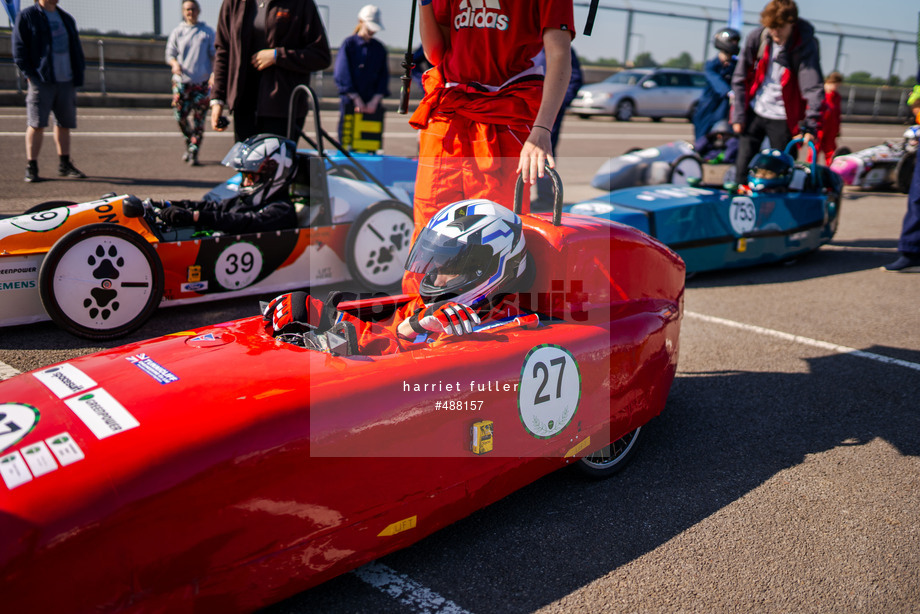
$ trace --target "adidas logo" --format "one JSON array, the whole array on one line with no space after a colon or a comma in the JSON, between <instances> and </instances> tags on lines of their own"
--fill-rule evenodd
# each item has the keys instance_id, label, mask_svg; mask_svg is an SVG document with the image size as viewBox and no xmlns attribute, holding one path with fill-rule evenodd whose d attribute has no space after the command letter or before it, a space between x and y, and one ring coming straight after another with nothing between
<instances>
[{"instance_id":1,"label":"adidas logo","mask_svg":"<svg viewBox=\"0 0 920 614\"><path fill-rule=\"evenodd\" d=\"M462 0L459 6L459 12L454 21L454 26L457 31L463 28L489 28L504 31L509 28L509 16L493 11L501 11L500 0Z\"/></svg>"}]
</instances>

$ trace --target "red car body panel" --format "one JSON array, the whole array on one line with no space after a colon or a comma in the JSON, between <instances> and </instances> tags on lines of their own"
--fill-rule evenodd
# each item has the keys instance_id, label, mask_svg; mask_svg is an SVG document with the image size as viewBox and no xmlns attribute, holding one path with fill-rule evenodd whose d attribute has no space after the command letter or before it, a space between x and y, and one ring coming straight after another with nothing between
<instances>
[{"instance_id":1,"label":"red car body panel","mask_svg":"<svg viewBox=\"0 0 920 614\"><path fill-rule=\"evenodd\" d=\"M102 351L0 383L0 404L29 404L40 413L32 430L0 451L0 464L24 466L35 447L50 447L75 444L84 458L45 466L0 485L0 582L5 610L13 612L90 611L167 612L248 611L277 601L418 540L643 425L662 410L676 370L684 274L683 263L673 252L636 230L594 218L565 216L559 228L540 215L524 217L537 280L525 302L555 318L536 328L508 327L435 342L421 349L383 356L335 356L297 347L271 337L260 316ZM553 436L536 437L525 428L522 406L529 355L541 347L556 347L573 358L579 373L575 415ZM482 420L493 421L494 449L482 455L471 453L471 425ZM479 409L436 410L436 402L481 401ZM67 391L42 383L62 369L71 377ZM95 418L77 412L95 400Z\"/></svg>"}]
</instances>

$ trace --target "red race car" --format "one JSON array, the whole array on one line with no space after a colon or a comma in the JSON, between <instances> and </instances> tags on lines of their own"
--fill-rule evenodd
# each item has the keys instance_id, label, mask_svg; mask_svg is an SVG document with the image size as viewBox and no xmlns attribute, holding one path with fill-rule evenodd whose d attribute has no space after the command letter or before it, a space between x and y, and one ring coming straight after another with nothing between
<instances>
[{"instance_id":1,"label":"red race car","mask_svg":"<svg viewBox=\"0 0 920 614\"><path fill-rule=\"evenodd\" d=\"M0 384L0 587L5 611L244 612L273 603L414 542L570 462L601 478L619 469L633 453L643 425L662 411L676 370L684 287L684 264L674 252L637 230L601 219L562 214L523 215L527 245L537 275L531 290L517 297L525 315L476 332L388 355L356 356L305 348L271 336L271 324L254 317L115 348L20 375ZM371 314L399 297L342 302L339 307L357 314Z\"/></svg>"}]
</instances>

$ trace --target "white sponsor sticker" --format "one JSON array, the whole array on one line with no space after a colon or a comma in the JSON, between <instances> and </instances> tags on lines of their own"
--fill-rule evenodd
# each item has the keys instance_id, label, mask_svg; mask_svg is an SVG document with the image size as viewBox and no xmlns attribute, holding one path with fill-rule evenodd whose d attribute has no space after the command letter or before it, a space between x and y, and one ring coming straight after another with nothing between
<instances>
[{"instance_id":1,"label":"white sponsor sticker","mask_svg":"<svg viewBox=\"0 0 920 614\"><path fill-rule=\"evenodd\" d=\"M543 439L552 437L560 433L569 423L575 414L580 400L581 378L577 363L571 353L559 346L546 344L535 347L527 354L522 368L518 401L521 422L528 433L537 438Z\"/></svg>"},{"instance_id":2,"label":"white sponsor sticker","mask_svg":"<svg viewBox=\"0 0 920 614\"><path fill-rule=\"evenodd\" d=\"M34 256L23 256L17 257L9 256L5 256L0 266L0 284L7 282L37 282L38 278L38 271L41 261Z\"/></svg>"},{"instance_id":3,"label":"white sponsor sticker","mask_svg":"<svg viewBox=\"0 0 920 614\"><path fill-rule=\"evenodd\" d=\"M0 457L0 475L8 489L13 489L32 480L32 476L25 462L18 451L7 455Z\"/></svg>"},{"instance_id":4,"label":"white sponsor sticker","mask_svg":"<svg viewBox=\"0 0 920 614\"><path fill-rule=\"evenodd\" d=\"M44 442L40 441L36 443L25 447L20 450L34 477L38 477L56 470L58 467L49 449Z\"/></svg>"},{"instance_id":5,"label":"white sponsor sticker","mask_svg":"<svg viewBox=\"0 0 920 614\"><path fill-rule=\"evenodd\" d=\"M180 285L180 291L184 293L191 292L205 292L208 288L208 281L199 281L195 282L184 283Z\"/></svg>"},{"instance_id":6,"label":"white sponsor sticker","mask_svg":"<svg viewBox=\"0 0 920 614\"><path fill-rule=\"evenodd\" d=\"M21 403L0 403L0 452L9 448L24 438L35 426L39 419L39 411L33 406Z\"/></svg>"},{"instance_id":7,"label":"white sponsor sticker","mask_svg":"<svg viewBox=\"0 0 920 614\"><path fill-rule=\"evenodd\" d=\"M85 457L83 451L76 443L68 432L63 432L55 436L47 438L45 441L55 456L62 467L84 459Z\"/></svg>"},{"instance_id":8,"label":"white sponsor sticker","mask_svg":"<svg viewBox=\"0 0 920 614\"><path fill-rule=\"evenodd\" d=\"M65 402L70 408L86 425L99 440L139 426L139 422L116 400L105 390L100 388L88 393L68 399Z\"/></svg>"},{"instance_id":9,"label":"white sponsor sticker","mask_svg":"<svg viewBox=\"0 0 920 614\"><path fill-rule=\"evenodd\" d=\"M97 385L95 381L77 368L69 364L65 363L32 374L59 398L63 399L72 395L87 391Z\"/></svg>"}]
</instances>

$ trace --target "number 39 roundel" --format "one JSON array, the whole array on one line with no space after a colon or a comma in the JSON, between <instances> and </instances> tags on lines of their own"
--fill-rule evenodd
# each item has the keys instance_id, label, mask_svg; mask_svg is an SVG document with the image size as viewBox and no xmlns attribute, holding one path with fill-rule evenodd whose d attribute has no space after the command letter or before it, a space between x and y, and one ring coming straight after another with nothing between
<instances>
[{"instance_id":1,"label":"number 39 roundel","mask_svg":"<svg viewBox=\"0 0 920 614\"><path fill-rule=\"evenodd\" d=\"M581 376L577 362L569 351L557 345L546 344L537 346L530 350L525 358L521 374L518 398L519 413L522 424L529 434L540 439L550 438L561 432L569 423L575 414L579 403L581 390Z\"/></svg>"}]
</instances>

